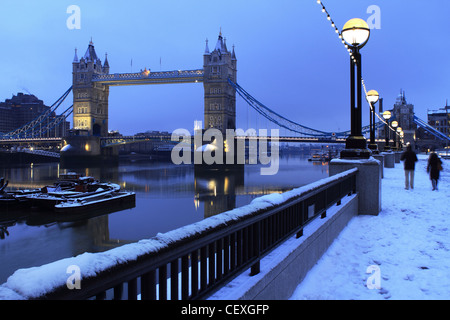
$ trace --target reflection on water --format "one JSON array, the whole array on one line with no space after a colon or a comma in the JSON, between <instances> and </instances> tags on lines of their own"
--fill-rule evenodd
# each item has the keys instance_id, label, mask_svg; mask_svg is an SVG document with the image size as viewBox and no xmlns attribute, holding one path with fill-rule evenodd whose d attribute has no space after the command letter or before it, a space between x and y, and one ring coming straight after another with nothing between
<instances>
[{"instance_id":1,"label":"reflection on water","mask_svg":"<svg viewBox=\"0 0 450 320\"><path fill-rule=\"evenodd\" d=\"M38 164L5 168L0 167L0 176L10 181L9 189L33 189L53 184L62 172L73 171L94 177L103 182L111 182L119 184L123 189L136 192L136 206L112 213L99 212L94 215L79 217L57 216L52 212L32 211L18 212L0 212L0 284L6 281L7 277L19 268L37 266L85 252L98 252L142 239L199 221L207 217L248 204L253 199L262 195L277 192L282 192L328 177L328 164L307 162L307 158L290 156L280 158L280 170L276 176L261 176L259 165L247 166L241 170L222 172L199 173L195 171L193 166L183 165L179 166L168 163L145 162L123 163L116 167L86 168L73 170L60 168L59 164Z\"/></svg>"}]
</instances>

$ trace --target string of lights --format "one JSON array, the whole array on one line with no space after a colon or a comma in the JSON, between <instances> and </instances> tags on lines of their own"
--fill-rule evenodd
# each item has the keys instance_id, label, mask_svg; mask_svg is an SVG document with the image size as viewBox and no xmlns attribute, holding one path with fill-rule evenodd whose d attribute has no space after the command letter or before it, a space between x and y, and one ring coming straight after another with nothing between
<instances>
[{"instance_id":1,"label":"string of lights","mask_svg":"<svg viewBox=\"0 0 450 320\"><path fill-rule=\"evenodd\" d=\"M340 41L342 43L349 54L354 63L357 64L357 60L354 56L352 51L349 46L345 41L343 37L341 32L332 18L330 14L323 3L322 0L316 0L316 1L321 7L321 11L326 15L327 19L331 24L331 26L335 31L336 35L337 34ZM366 100L369 104L369 108L373 111L379 120L385 124L387 124L383 117L378 114L374 109L372 105ZM367 91L365 83L363 78L361 79L365 94L366 97L368 91ZM388 126L390 130L391 130L397 134L398 134L395 130Z\"/></svg>"},{"instance_id":2,"label":"string of lights","mask_svg":"<svg viewBox=\"0 0 450 320\"><path fill-rule=\"evenodd\" d=\"M348 44L346 44L341 32L334 21L331 17L330 13L327 10L325 6L321 0L316 0L319 5L321 5L321 11L326 14L327 20L331 23L331 27L335 30L335 32L338 36L341 42L342 43L349 54L354 63L357 63L357 59L353 56L353 53Z\"/></svg>"}]
</instances>

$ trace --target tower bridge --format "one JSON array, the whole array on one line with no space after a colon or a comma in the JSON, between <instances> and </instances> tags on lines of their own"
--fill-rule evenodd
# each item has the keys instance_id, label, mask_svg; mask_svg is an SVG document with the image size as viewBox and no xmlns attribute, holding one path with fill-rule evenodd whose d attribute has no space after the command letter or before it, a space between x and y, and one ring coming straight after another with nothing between
<instances>
[{"instance_id":1,"label":"tower bridge","mask_svg":"<svg viewBox=\"0 0 450 320\"><path fill-rule=\"evenodd\" d=\"M207 40L203 57L203 67L195 69L153 72L145 69L135 73L111 73L107 54L103 62L98 58L93 42L90 42L84 55L80 59L76 50L72 65L72 85L52 106L48 111L26 125L0 137L1 145L23 145L28 143L32 145L54 143L60 140L66 147L62 149L67 157L77 161L92 158L108 159L114 156L117 151L110 147L122 144L148 140L148 137L108 137L109 105L109 87L140 85L193 83L202 83L204 90L204 129L214 128L220 130L225 137L227 129L236 130L236 98L237 94L260 115L279 128L285 129L293 133L292 137L285 135L277 138L279 142L334 143L343 143L351 131L337 132L326 132L305 126L283 116L260 102L237 83L237 60L234 48L229 51L225 40L220 32L215 46L211 52ZM72 90L74 103L61 114L56 120L63 121L73 113L73 128L70 135L63 138L48 136L48 131L58 123L48 121L49 114L54 113ZM450 140L446 136L441 134L414 115L413 110L409 119L441 140ZM385 125L385 121L379 121L375 126L380 127ZM369 132L369 126L362 127L362 133ZM245 137L250 140L255 137ZM165 140L170 141L169 135Z\"/></svg>"},{"instance_id":2,"label":"tower bridge","mask_svg":"<svg viewBox=\"0 0 450 320\"><path fill-rule=\"evenodd\" d=\"M110 87L117 86L186 83L203 83L204 89L204 117L206 126L216 128L225 133L225 129L235 129L236 119L236 93L228 79L236 82L237 74L237 61L234 49L230 52L227 48L226 43L220 32L214 51L210 52L207 42L203 60L203 69L152 72L146 69L136 73L110 73L110 66L106 55L103 64L97 55L93 42L91 41L85 54L79 59L76 51L73 63L73 129L86 130L90 136L97 136L106 137L108 133L108 116L109 94Z\"/></svg>"}]
</instances>

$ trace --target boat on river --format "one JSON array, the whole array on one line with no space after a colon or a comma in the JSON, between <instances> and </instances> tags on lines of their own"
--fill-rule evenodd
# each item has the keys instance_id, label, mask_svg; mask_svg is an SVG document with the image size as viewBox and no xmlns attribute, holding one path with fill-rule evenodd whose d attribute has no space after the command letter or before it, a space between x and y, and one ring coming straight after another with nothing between
<instances>
[{"instance_id":1,"label":"boat on river","mask_svg":"<svg viewBox=\"0 0 450 320\"><path fill-rule=\"evenodd\" d=\"M7 192L6 189L8 185L8 181L5 182L5 178L0 178L0 208L1 212L6 212L15 210L19 210L27 207L29 204L28 199L27 201L26 196L33 194L39 193L40 189L31 190L27 190L11 191Z\"/></svg>"},{"instance_id":2,"label":"boat on river","mask_svg":"<svg viewBox=\"0 0 450 320\"><path fill-rule=\"evenodd\" d=\"M102 194L106 192L116 192L120 190L120 185L106 183L102 184L89 185L85 191L67 190L56 190L49 192L44 192L33 194L26 196L26 200L27 199L31 201L31 207L42 209L52 209L58 204L64 202L68 200L97 195Z\"/></svg>"},{"instance_id":3,"label":"boat on river","mask_svg":"<svg viewBox=\"0 0 450 320\"><path fill-rule=\"evenodd\" d=\"M0 195L0 211L3 212L7 212L11 210L18 210L27 207L29 203L26 199L19 197L9 193L5 193Z\"/></svg>"},{"instance_id":4,"label":"boat on river","mask_svg":"<svg viewBox=\"0 0 450 320\"><path fill-rule=\"evenodd\" d=\"M337 155L333 153L329 152L323 152L321 153L316 153L312 154L308 161L319 162L328 162L333 159L337 157Z\"/></svg>"},{"instance_id":5,"label":"boat on river","mask_svg":"<svg viewBox=\"0 0 450 320\"><path fill-rule=\"evenodd\" d=\"M318 153L314 153L308 160L309 161L313 161L324 162L329 161L328 155L324 153L322 154Z\"/></svg>"},{"instance_id":6,"label":"boat on river","mask_svg":"<svg viewBox=\"0 0 450 320\"><path fill-rule=\"evenodd\" d=\"M7 193L4 191L8 183L4 184L4 178L0 182L0 208L11 208L16 207L20 209L27 208L33 208L43 210L50 210L55 211L58 204L69 204L61 206L64 209L57 209L60 211L74 211L92 208L98 208L102 206L111 207L119 203L126 201L135 201L135 195L121 190L120 185L112 183L99 182L92 177L86 177L75 173L61 174L59 180L52 185L30 191L16 191Z\"/></svg>"},{"instance_id":7,"label":"boat on river","mask_svg":"<svg viewBox=\"0 0 450 320\"><path fill-rule=\"evenodd\" d=\"M102 209L106 206L110 206L119 207L125 206L131 203L135 203L135 192L119 191L104 191L94 194L81 196L63 201L59 203L54 206L56 213L61 214L86 213Z\"/></svg>"}]
</instances>

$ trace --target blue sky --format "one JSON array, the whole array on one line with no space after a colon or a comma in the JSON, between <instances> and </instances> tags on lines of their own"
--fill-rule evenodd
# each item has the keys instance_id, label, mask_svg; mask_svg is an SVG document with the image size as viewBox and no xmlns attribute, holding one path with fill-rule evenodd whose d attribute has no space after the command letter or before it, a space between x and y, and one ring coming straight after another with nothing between
<instances>
[{"instance_id":1,"label":"blue sky","mask_svg":"<svg viewBox=\"0 0 450 320\"><path fill-rule=\"evenodd\" d=\"M0 55L0 101L4 100L19 92L31 92L50 105L71 85L71 68L75 47L82 56L92 38L98 55L103 59L107 51L112 73L130 72L133 59L133 72L145 67L155 71L201 68L206 37L210 42L210 48L214 46L221 27L229 49L234 43L238 62L238 83L260 101L284 116L307 126L326 131L342 131L350 128L349 85L349 56L315 0L227 0L188 0L72 1L2 0L0 4L0 42L2 49ZM427 110L443 107L450 96L449 73L450 25L448 21L450 2L442 0L323 0L325 5L340 30L347 20L357 17L366 20L372 15L366 11L371 4L380 7L381 28L373 30L368 44L363 49L363 76L368 90L376 89L384 99L385 108L391 108L401 89L405 90L407 100L415 105L415 113L425 120ZM203 120L203 84L183 84L127 87L115 87L110 89L110 127L128 135L147 130L173 130L177 128L191 129L195 120ZM256 122L254 112L248 111L245 102L238 98L237 107L237 126L243 128L264 125L264 121ZM81 29L69 30L65 21L71 16L66 11L71 4L79 5L81 12ZM363 122L368 123L368 107L364 103Z\"/></svg>"}]
</instances>

